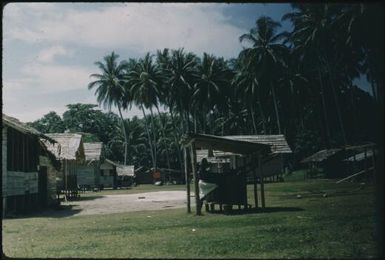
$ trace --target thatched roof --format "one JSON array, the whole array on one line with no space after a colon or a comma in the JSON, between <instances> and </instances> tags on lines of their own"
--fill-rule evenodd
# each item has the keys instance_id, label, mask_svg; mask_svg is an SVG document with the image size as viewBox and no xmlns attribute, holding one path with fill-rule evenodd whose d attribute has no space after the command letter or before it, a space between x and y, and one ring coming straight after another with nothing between
<instances>
[{"instance_id":1,"label":"thatched roof","mask_svg":"<svg viewBox=\"0 0 385 260\"><path fill-rule=\"evenodd\" d=\"M134 167L133 165L120 165L116 167L116 171L118 176L135 176Z\"/></svg>"},{"instance_id":2,"label":"thatched roof","mask_svg":"<svg viewBox=\"0 0 385 260\"><path fill-rule=\"evenodd\" d=\"M52 134L46 134L51 138L57 141L59 145L55 144L46 144L47 147L58 159L75 160L79 158L84 158L84 149L81 135L72 133L54 133Z\"/></svg>"},{"instance_id":3,"label":"thatched roof","mask_svg":"<svg viewBox=\"0 0 385 260\"><path fill-rule=\"evenodd\" d=\"M44 134L20 121L18 119L2 114L2 120L3 124L9 127L11 127L25 134L28 134L37 136L47 140L53 143L56 142L56 141Z\"/></svg>"},{"instance_id":4,"label":"thatched roof","mask_svg":"<svg viewBox=\"0 0 385 260\"><path fill-rule=\"evenodd\" d=\"M85 157L86 161L99 161L101 157L102 153L103 143L101 142L97 142L93 143L84 143L84 149Z\"/></svg>"},{"instance_id":5,"label":"thatched roof","mask_svg":"<svg viewBox=\"0 0 385 260\"><path fill-rule=\"evenodd\" d=\"M321 150L310 156L302 160L301 163L317 162L321 162L329 158L342 150L341 148L334 148L332 149L327 149Z\"/></svg>"}]
</instances>

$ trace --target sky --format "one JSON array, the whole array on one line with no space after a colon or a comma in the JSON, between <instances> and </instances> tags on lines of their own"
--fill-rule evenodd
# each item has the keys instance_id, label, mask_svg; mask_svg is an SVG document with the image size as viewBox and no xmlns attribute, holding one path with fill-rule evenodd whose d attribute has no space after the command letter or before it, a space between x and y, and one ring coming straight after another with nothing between
<instances>
[{"instance_id":1,"label":"sky","mask_svg":"<svg viewBox=\"0 0 385 260\"><path fill-rule=\"evenodd\" d=\"M154 53L159 49L167 48L172 49L183 48L200 56L205 52L226 58L236 58L244 46L239 40L239 36L249 31L255 24L256 19L263 14L281 22L282 15L292 10L289 4L268 4L256 3L252 4L202 3L9 3L3 10L3 76L2 89L3 113L15 117L24 122L35 121L52 110L61 115L66 110L66 104L83 103L98 104L93 90L88 90L87 86L92 80L91 73L100 73L94 63L114 51L123 59L143 57L146 52ZM124 117L141 116L141 111L133 106L132 109L124 112ZM290 23L282 22L282 30L290 30ZM106 111L103 107L99 108Z\"/></svg>"}]
</instances>

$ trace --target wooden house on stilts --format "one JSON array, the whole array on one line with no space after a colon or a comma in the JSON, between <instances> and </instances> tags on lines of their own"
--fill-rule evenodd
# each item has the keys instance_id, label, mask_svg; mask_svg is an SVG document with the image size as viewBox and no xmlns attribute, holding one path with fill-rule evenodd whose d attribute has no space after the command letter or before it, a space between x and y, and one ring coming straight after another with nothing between
<instances>
[{"instance_id":1,"label":"wooden house on stilts","mask_svg":"<svg viewBox=\"0 0 385 260\"><path fill-rule=\"evenodd\" d=\"M65 195L65 198L68 199L74 198L78 196L77 173L77 168L84 163L85 159L84 148L81 134L67 133L55 133L53 134L46 134L51 138L57 142L57 144L49 144L46 142L47 147L61 162L62 166L58 176L57 177L58 180L57 185L58 190Z\"/></svg>"},{"instance_id":2,"label":"wooden house on stilts","mask_svg":"<svg viewBox=\"0 0 385 260\"><path fill-rule=\"evenodd\" d=\"M55 204L56 202L56 180L55 171L60 168L60 164L46 147L41 140L56 146L56 141L44 134L12 117L2 114L2 191L3 217L9 213L21 213L34 210ZM47 171L48 165L52 171Z\"/></svg>"},{"instance_id":3,"label":"wooden house on stilts","mask_svg":"<svg viewBox=\"0 0 385 260\"><path fill-rule=\"evenodd\" d=\"M103 147L103 142L97 142L93 143L83 143L84 148L85 160L84 164L78 165L77 170L77 183L80 188L84 188L86 189L91 188L95 188L99 187L100 183L100 170L101 172L100 166L103 159L102 153Z\"/></svg>"}]
</instances>

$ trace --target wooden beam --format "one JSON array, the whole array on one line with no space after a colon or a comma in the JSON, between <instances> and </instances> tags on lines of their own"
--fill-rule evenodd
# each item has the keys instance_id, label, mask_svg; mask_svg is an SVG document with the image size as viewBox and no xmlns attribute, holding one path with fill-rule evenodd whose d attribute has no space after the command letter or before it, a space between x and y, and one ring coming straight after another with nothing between
<instances>
[{"instance_id":1,"label":"wooden beam","mask_svg":"<svg viewBox=\"0 0 385 260\"><path fill-rule=\"evenodd\" d=\"M376 165L375 154L375 150L373 146L372 151L372 159L374 174L373 173L374 179L375 182L376 180Z\"/></svg>"},{"instance_id":2,"label":"wooden beam","mask_svg":"<svg viewBox=\"0 0 385 260\"><path fill-rule=\"evenodd\" d=\"M253 172L253 180L254 192L254 196L255 208L258 208L258 200L257 185L257 177L256 175L257 167L254 167Z\"/></svg>"},{"instance_id":3,"label":"wooden beam","mask_svg":"<svg viewBox=\"0 0 385 260\"><path fill-rule=\"evenodd\" d=\"M265 201L264 186L264 182L263 169L261 157L261 155L259 152L258 158L259 164L260 174L259 178L260 176L261 193L261 200L262 208L265 208Z\"/></svg>"},{"instance_id":4,"label":"wooden beam","mask_svg":"<svg viewBox=\"0 0 385 260\"><path fill-rule=\"evenodd\" d=\"M368 171L375 169L373 168L375 167L371 167L367 169L366 169L354 174L340 180L336 182L337 184L347 180L354 177L367 172Z\"/></svg>"},{"instance_id":5,"label":"wooden beam","mask_svg":"<svg viewBox=\"0 0 385 260\"><path fill-rule=\"evenodd\" d=\"M197 179L196 164L197 163L196 156L195 146L194 142L192 142L190 147L191 151L191 159L192 169L194 181L195 192L196 208L196 215L201 215L201 209L199 193L198 178Z\"/></svg>"},{"instance_id":6,"label":"wooden beam","mask_svg":"<svg viewBox=\"0 0 385 260\"><path fill-rule=\"evenodd\" d=\"M184 157L185 175L186 186L187 198L187 212L190 213L191 213L191 204L190 189L190 185L188 169L187 160L187 148L185 148L183 149L184 153Z\"/></svg>"}]
</instances>

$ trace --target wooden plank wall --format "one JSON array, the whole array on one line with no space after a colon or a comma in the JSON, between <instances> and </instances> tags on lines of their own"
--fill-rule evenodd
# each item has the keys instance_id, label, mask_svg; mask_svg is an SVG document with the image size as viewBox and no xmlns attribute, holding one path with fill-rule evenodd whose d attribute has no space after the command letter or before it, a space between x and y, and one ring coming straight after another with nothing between
<instances>
[{"instance_id":1,"label":"wooden plank wall","mask_svg":"<svg viewBox=\"0 0 385 260\"><path fill-rule=\"evenodd\" d=\"M10 196L23 195L27 193L31 194L36 193L38 193L38 173L36 172L21 172L7 171L6 174L7 174L6 178L7 180L5 193L6 191L6 196Z\"/></svg>"},{"instance_id":2,"label":"wooden plank wall","mask_svg":"<svg viewBox=\"0 0 385 260\"><path fill-rule=\"evenodd\" d=\"M39 162L41 166L43 166L47 167L47 185L48 201L48 205L55 205L57 201L57 182L56 178L59 173L54 167L48 157L44 156L39 156Z\"/></svg>"},{"instance_id":3,"label":"wooden plank wall","mask_svg":"<svg viewBox=\"0 0 385 260\"><path fill-rule=\"evenodd\" d=\"M77 184L80 185L90 185L91 188L95 187L96 185L95 166L91 165L87 166L88 165L82 165L77 167Z\"/></svg>"},{"instance_id":4,"label":"wooden plank wall","mask_svg":"<svg viewBox=\"0 0 385 260\"><path fill-rule=\"evenodd\" d=\"M7 178L6 180L7 164L7 130L8 128L4 125L3 124L2 133L2 188L3 208L3 216L5 215L6 209L6 184Z\"/></svg>"}]
</instances>

